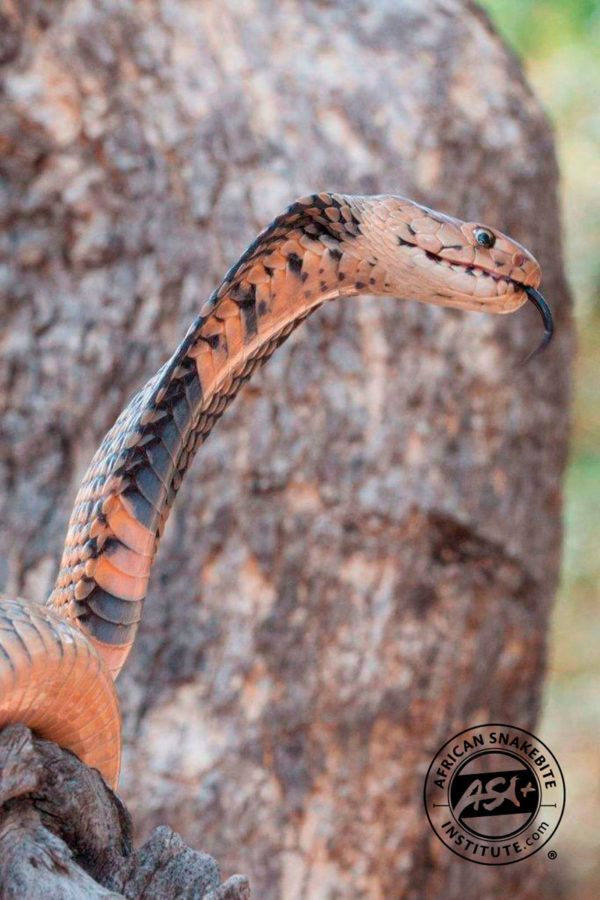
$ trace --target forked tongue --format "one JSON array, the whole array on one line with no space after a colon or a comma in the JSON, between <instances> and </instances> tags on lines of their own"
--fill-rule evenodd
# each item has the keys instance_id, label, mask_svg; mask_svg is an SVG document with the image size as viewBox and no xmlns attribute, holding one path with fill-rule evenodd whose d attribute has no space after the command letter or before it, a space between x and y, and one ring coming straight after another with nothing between
<instances>
[{"instance_id":1,"label":"forked tongue","mask_svg":"<svg viewBox=\"0 0 600 900\"><path fill-rule=\"evenodd\" d=\"M521 365L526 364L545 349L552 339L554 332L554 325L551 311L544 298L537 290L529 286L525 286L525 290L529 298L533 303L539 312L544 326L544 335L538 347L529 354Z\"/></svg>"}]
</instances>

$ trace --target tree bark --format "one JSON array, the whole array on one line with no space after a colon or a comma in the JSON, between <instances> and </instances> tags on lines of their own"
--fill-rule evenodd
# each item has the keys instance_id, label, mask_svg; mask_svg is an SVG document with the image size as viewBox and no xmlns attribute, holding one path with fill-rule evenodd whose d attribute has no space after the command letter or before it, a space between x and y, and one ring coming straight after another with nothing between
<instances>
[{"instance_id":1,"label":"tree bark","mask_svg":"<svg viewBox=\"0 0 600 900\"><path fill-rule=\"evenodd\" d=\"M73 755L50 742L35 738L25 726L18 724L7 727L0 735L0 896L9 900L92 900L96 898L142 898L153 900L249 900L248 879L236 875L221 885L218 865L209 855L192 850L169 828L159 826L144 846L133 853L131 820L124 805L107 786L97 771L88 768Z\"/></svg>"},{"instance_id":2,"label":"tree bark","mask_svg":"<svg viewBox=\"0 0 600 900\"><path fill-rule=\"evenodd\" d=\"M555 313L558 335L550 350L521 371L512 368L540 338L533 309L506 317L478 316L377 298L336 302L314 315L251 383L219 424L188 476L163 540L136 646L119 684L126 740L121 788L142 840L161 823L213 854L227 871L246 871L260 899L538 897L547 868L540 856L496 870L455 859L430 830L421 802L425 771L437 748L456 731L489 720L534 728L543 684L548 619L560 561L560 480L566 453L571 332L560 246L556 167L551 130L514 59L479 8L467 0L308 1L47 2L6 3L0 45L4 94L0 95L1 196L0 589L43 601L53 582L75 489L96 446L130 396L168 356L205 298L256 232L295 197L317 190L403 194L460 217L495 225L528 246L543 264L543 289Z\"/></svg>"}]
</instances>

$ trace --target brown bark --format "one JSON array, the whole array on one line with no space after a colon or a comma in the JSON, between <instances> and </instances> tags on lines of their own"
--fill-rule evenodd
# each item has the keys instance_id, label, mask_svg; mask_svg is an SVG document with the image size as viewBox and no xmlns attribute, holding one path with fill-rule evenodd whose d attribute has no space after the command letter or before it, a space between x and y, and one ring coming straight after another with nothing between
<instances>
[{"instance_id":1,"label":"brown bark","mask_svg":"<svg viewBox=\"0 0 600 900\"><path fill-rule=\"evenodd\" d=\"M136 851L132 851L132 826L127 810L94 769L87 768L74 756L50 742L34 738L25 726L18 724L6 728L0 735L0 896L9 900L91 900L95 898L143 898L149 900L249 900L248 881L242 876L234 876L222 885L216 861L208 855L187 848L179 836L164 826L157 828L146 844Z\"/></svg>"},{"instance_id":2,"label":"brown bark","mask_svg":"<svg viewBox=\"0 0 600 900\"><path fill-rule=\"evenodd\" d=\"M402 193L451 213L496 225L532 249L543 265L545 293L556 314L558 336L550 351L521 372L511 368L540 338L533 310L500 319L377 299L340 302L318 311L259 374L220 423L189 474L163 540L136 647L119 683L126 736L122 789L142 838L163 822L215 855L226 871L245 870L260 899L539 897L545 866L541 856L497 871L458 860L433 836L423 812L421 794L426 767L441 742L468 725L495 720L535 727L543 681L548 616L558 570L560 482L566 448L570 323L560 250L556 168L551 131L514 60L477 6L465 0L349 2L83 2L8 4L1 48L2 260L0 590L43 600L54 578L71 502L91 453L132 392L162 363L205 298L256 231L295 197L318 189Z\"/></svg>"}]
</instances>

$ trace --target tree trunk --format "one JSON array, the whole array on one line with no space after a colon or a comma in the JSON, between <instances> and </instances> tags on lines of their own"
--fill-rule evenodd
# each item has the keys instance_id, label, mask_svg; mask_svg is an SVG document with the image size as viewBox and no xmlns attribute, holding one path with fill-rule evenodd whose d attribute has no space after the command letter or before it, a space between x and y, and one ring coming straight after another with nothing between
<instances>
[{"instance_id":1,"label":"tree trunk","mask_svg":"<svg viewBox=\"0 0 600 900\"><path fill-rule=\"evenodd\" d=\"M468 0L303 1L52 2L6 3L0 43L4 91L0 98L2 257L0 590L42 600L51 588L76 487L95 448L129 397L168 356L208 294L257 231L295 197L317 190L402 194L469 220L492 223L530 248L543 265L545 293L555 313L559 337L546 354L518 372L513 367L540 339L533 309L506 317L478 316L379 298L339 301L318 311L253 379L203 448L178 499L162 543L137 643L119 683L126 739L121 789L142 839L162 823L217 857L225 871L245 871L259 899L538 897L547 867L542 855L501 869L467 864L444 848L427 823L421 800L425 771L437 748L457 731L488 720L535 727L543 682L548 618L559 566L561 474L566 454L570 322L560 249L556 168L551 131L512 54L503 45L483 12Z\"/></svg>"},{"instance_id":2,"label":"tree trunk","mask_svg":"<svg viewBox=\"0 0 600 900\"><path fill-rule=\"evenodd\" d=\"M0 735L0 896L6 900L94 900L102 898L139 898L152 900L249 900L249 886L244 876L234 876L221 885L217 863L210 856L187 848L180 837L164 826L157 828L148 842L136 852L132 850L131 821L125 807L106 785L97 771L88 768L73 755L50 742L33 737L25 725L15 724L4 729Z\"/></svg>"}]
</instances>

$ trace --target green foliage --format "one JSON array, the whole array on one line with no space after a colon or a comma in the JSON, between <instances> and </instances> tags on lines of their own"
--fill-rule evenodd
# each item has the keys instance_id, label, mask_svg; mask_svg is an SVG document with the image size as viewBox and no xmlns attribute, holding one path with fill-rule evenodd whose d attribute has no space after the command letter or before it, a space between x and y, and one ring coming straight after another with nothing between
<instances>
[{"instance_id":1,"label":"green foliage","mask_svg":"<svg viewBox=\"0 0 600 900\"><path fill-rule=\"evenodd\" d=\"M568 43L586 42L589 33L598 27L599 5L595 0L482 0L482 5L488 9L499 30L521 56L531 58L543 58Z\"/></svg>"},{"instance_id":2,"label":"green foliage","mask_svg":"<svg viewBox=\"0 0 600 900\"><path fill-rule=\"evenodd\" d=\"M600 83L600 4L595 0L482 0L498 29L524 60L529 79L555 125L559 158L563 179L564 234L568 276L575 293L577 316L600 321L600 257L597 251L600 235L600 121L597 96Z\"/></svg>"}]
</instances>

